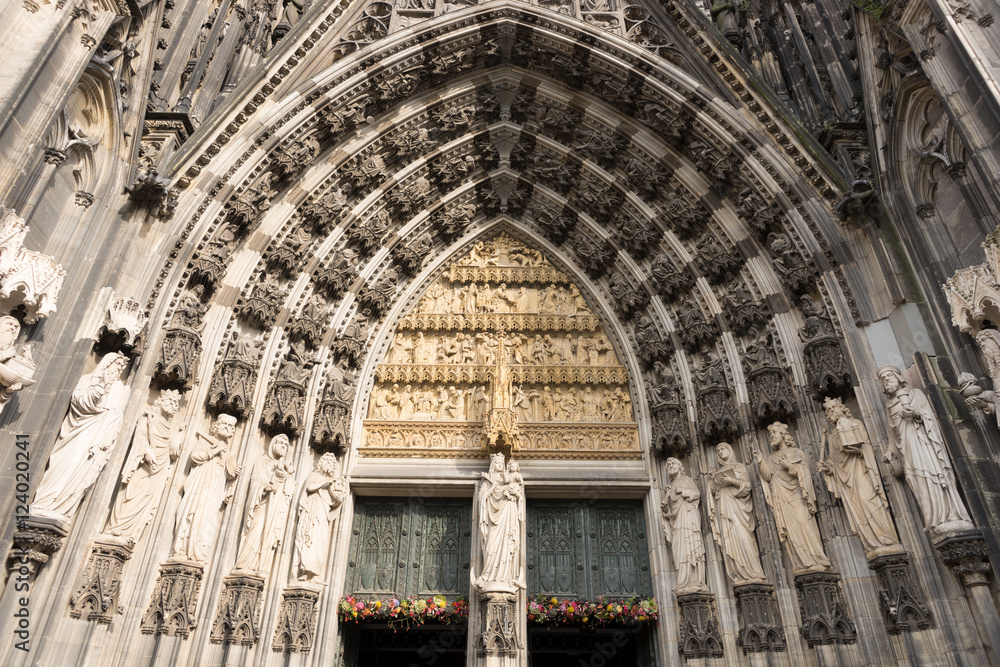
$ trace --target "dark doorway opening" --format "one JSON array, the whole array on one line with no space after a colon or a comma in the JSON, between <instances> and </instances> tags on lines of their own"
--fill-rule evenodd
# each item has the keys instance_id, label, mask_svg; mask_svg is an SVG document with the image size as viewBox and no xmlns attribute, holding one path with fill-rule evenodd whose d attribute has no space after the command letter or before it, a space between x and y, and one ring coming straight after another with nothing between
<instances>
[{"instance_id":1,"label":"dark doorway opening","mask_svg":"<svg viewBox=\"0 0 1000 667\"><path fill-rule=\"evenodd\" d=\"M647 627L619 628L577 629L571 628L529 628L529 667L651 667L656 664L650 631Z\"/></svg>"},{"instance_id":2,"label":"dark doorway opening","mask_svg":"<svg viewBox=\"0 0 1000 667\"><path fill-rule=\"evenodd\" d=\"M466 625L430 626L419 626L408 629L398 628L394 631L385 625L343 625L345 644L345 666L350 667L458 667L466 667L467 629Z\"/></svg>"}]
</instances>

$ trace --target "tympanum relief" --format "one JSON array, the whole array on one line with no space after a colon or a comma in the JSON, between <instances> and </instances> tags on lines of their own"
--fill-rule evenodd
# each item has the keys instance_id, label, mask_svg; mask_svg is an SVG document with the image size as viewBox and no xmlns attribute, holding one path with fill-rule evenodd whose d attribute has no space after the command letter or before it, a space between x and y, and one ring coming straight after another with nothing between
<instances>
[{"instance_id":1,"label":"tympanum relief","mask_svg":"<svg viewBox=\"0 0 1000 667\"><path fill-rule=\"evenodd\" d=\"M478 243L429 288L412 312L403 317L382 364L376 372L377 383L371 393L363 454L373 456L480 457L481 423L493 405L490 386L498 360L508 368L512 385L510 402L520 428L521 458L561 457L614 458L639 458L638 436L627 386L627 375L599 321L575 286L537 251L504 234Z\"/></svg>"}]
</instances>

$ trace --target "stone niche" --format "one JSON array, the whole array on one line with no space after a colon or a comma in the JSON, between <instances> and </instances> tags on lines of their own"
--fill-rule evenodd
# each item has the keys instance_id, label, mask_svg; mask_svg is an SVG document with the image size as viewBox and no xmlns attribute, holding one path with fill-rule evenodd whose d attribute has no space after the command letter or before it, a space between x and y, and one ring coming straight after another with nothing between
<instances>
[{"instance_id":1,"label":"stone niche","mask_svg":"<svg viewBox=\"0 0 1000 667\"><path fill-rule=\"evenodd\" d=\"M510 406L518 423L520 440L518 458L641 459L638 432L627 384L628 376L601 324L576 286L538 251L504 233L476 243L468 254L449 266L400 322L389 350L377 370L360 452L369 457L473 458L481 456L482 423L493 405L491 383L498 361L508 367L512 384Z\"/></svg>"}]
</instances>

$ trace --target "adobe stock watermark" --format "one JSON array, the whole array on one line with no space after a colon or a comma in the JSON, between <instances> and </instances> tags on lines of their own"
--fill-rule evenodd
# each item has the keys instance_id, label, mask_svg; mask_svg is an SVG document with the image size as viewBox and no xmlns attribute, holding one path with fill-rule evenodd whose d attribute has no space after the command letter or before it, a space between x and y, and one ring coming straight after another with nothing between
<instances>
[{"instance_id":1,"label":"adobe stock watermark","mask_svg":"<svg viewBox=\"0 0 1000 667\"><path fill-rule=\"evenodd\" d=\"M10 574L14 577L14 590L22 595L18 598L16 608L13 614L14 622L12 626L13 633L18 640L14 645L16 649L28 651L30 640L30 615L29 606L30 572L29 551L24 548L13 551ZM24 522L30 514L29 500L30 480L29 465L30 461L29 450L29 437L25 434L16 434L15 452L15 515L17 530L22 531L28 529Z\"/></svg>"}]
</instances>

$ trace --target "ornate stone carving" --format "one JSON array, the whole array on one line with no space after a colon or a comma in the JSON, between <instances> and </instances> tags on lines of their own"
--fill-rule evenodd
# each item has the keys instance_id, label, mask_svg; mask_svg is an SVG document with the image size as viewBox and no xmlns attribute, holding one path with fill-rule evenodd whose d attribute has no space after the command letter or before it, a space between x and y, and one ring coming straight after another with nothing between
<instances>
[{"instance_id":1,"label":"ornate stone carving","mask_svg":"<svg viewBox=\"0 0 1000 667\"><path fill-rule=\"evenodd\" d=\"M432 217L432 224L439 232L444 240L451 241L460 236L470 226L478 211L477 207L471 203L452 205L439 212Z\"/></svg>"},{"instance_id":2,"label":"ornate stone carving","mask_svg":"<svg viewBox=\"0 0 1000 667\"><path fill-rule=\"evenodd\" d=\"M596 279L601 277L609 270L615 259L615 251L607 242L595 240L585 233L578 231L574 233L572 247L582 266L592 278Z\"/></svg>"},{"instance_id":3,"label":"ornate stone carving","mask_svg":"<svg viewBox=\"0 0 1000 667\"><path fill-rule=\"evenodd\" d=\"M132 298L115 298L112 302L97 333L97 347L103 352L116 351L134 356L140 353L144 343L143 336L148 322L148 318L139 301ZM0 348L4 347L0 342Z\"/></svg>"},{"instance_id":4,"label":"ornate stone carving","mask_svg":"<svg viewBox=\"0 0 1000 667\"><path fill-rule=\"evenodd\" d=\"M662 195L661 204L663 211L662 220L682 239L690 239L708 226L711 216L701 204L692 202L681 190Z\"/></svg>"},{"instance_id":5,"label":"ornate stone carving","mask_svg":"<svg viewBox=\"0 0 1000 667\"><path fill-rule=\"evenodd\" d=\"M354 376L345 371L347 360L342 360L341 368L332 374L328 381L323 398L318 407L314 416L311 447L318 452L333 452L341 455L347 452L350 442L350 415L356 389L354 385Z\"/></svg>"},{"instance_id":6,"label":"ornate stone carving","mask_svg":"<svg viewBox=\"0 0 1000 667\"><path fill-rule=\"evenodd\" d=\"M810 648L820 645L837 644L853 644L856 640L856 628L848 613L847 606L839 584L839 576L832 572L813 572L795 575L795 580L802 622L800 632Z\"/></svg>"},{"instance_id":7,"label":"ornate stone carving","mask_svg":"<svg viewBox=\"0 0 1000 667\"><path fill-rule=\"evenodd\" d=\"M186 640L197 625L196 609L203 573L203 565L175 562L169 562L160 566L160 573L155 585L149 606L142 620L141 633L180 637Z\"/></svg>"},{"instance_id":8,"label":"ornate stone carving","mask_svg":"<svg viewBox=\"0 0 1000 667\"><path fill-rule=\"evenodd\" d=\"M394 268L389 267L385 272L381 280L375 285L363 287L359 292L358 297L361 307L370 312L372 316L379 317L386 311L394 298L397 289L398 275Z\"/></svg>"},{"instance_id":9,"label":"ornate stone carving","mask_svg":"<svg viewBox=\"0 0 1000 667\"><path fill-rule=\"evenodd\" d=\"M216 411L231 414L242 420L247 416L256 382L261 351L261 342L253 340L249 335L234 333L221 362L217 366L209 390L208 405Z\"/></svg>"},{"instance_id":10,"label":"ornate stone carving","mask_svg":"<svg viewBox=\"0 0 1000 667\"><path fill-rule=\"evenodd\" d=\"M664 489L661 505L663 529L667 541L670 545L673 563L677 576L675 591L678 597L693 593L708 593L705 581L705 552L702 536L701 516L698 509L701 493L693 479L684 472L683 464L677 459L671 457L666 460L666 471L671 483Z\"/></svg>"},{"instance_id":11,"label":"ornate stone carving","mask_svg":"<svg viewBox=\"0 0 1000 667\"><path fill-rule=\"evenodd\" d=\"M764 574L754 533L756 525L751 494L751 485L746 466L736 459L732 446L727 443L720 443L717 447L718 467L711 474L709 485L711 492L709 496L709 515L714 536L724 553L726 569L735 586L765 583Z\"/></svg>"},{"instance_id":12,"label":"ornate stone carving","mask_svg":"<svg viewBox=\"0 0 1000 667\"><path fill-rule=\"evenodd\" d=\"M293 436L298 434L302 424L304 400L311 361L306 359L303 345L295 346L294 344L281 364L276 378L269 388L261 420L262 427L272 435L283 433Z\"/></svg>"},{"instance_id":13,"label":"ornate stone carving","mask_svg":"<svg viewBox=\"0 0 1000 667\"><path fill-rule=\"evenodd\" d=\"M388 143L396 149L396 153L402 157L408 157L412 155L424 155L430 152L436 146L438 142L431 139L429 130L425 128L417 128L410 130L405 130L393 135L388 138ZM425 182L427 181L421 177Z\"/></svg>"},{"instance_id":14,"label":"ornate stone carving","mask_svg":"<svg viewBox=\"0 0 1000 667\"><path fill-rule=\"evenodd\" d=\"M399 245L394 248L393 253L393 257L396 262L406 274L412 275L416 273L422 265L425 260L431 256L434 246L434 240L430 233L426 232L419 236L406 246Z\"/></svg>"},{"instance_id":15,"label":"ornate stone carving","mask_svg":"<svg viewBox=\"0 0 1000 667\"><path fill-rule=\"evenodd\" d=\"M825 475L829 489L842 501L853 530L861 540L869 560L887 554L898 554L902 551L879 475L874 452L863 423L852 416L850 410L838 399L827 398L824 404L827 420L834 430L828 436L827 429L823 430L823 452L827 457L817 463L817 469Z\"/></svg>"},{"instance_id":16,"label":"ornate stone carving","mask_svg":"<svg viewBox=\"0 0 1000 667\"><path fill-rule=\"evenodd\" d=\"M815 572L832 572L832 566L825 553L822 540L814 516L817 511L816 497L809 468L803 451L796 446L785 424L776 422L768 427L768 439L774 451L765 458L757 448L752 452L760 467L760 476L765 498L774 515L780 539L785 545L792 564L793 573L797 575Z\"/></svg>"},{"instance_id":17,"label":"ornate stone carving","mask_svg":"<svg viewBox=\"0 0 1000 667\"><path fill-rule=\"evenodd\" d=\"M298 227L290 234L284 240L281 244L269 250L267 257L267 264L269 271L277 272L278 276L288 277L300 262L312 239L312 235L302 227Z\"/></svg>"},{"instance_id":18,"label":"ornate stone carving","mask_svg":"<svg viewBox=\"0 0 1000 667\"><path fill-rule=\"evenodd\" d=\"M745 336L750 334L768 321L770 314L766 306L754 300L742 282L738 280L723 293L721 300L721 307L732 330L739 336Z\"/></svg>"},{"instance_id":19,"label":"ornate stone carving","mask_svg":"<svg viewBox=\"0 0 1000 667\"><path fill-rule=\"evenodd\" d=\"M689 296L677 307L677 334L686 349L690 352L700 351L704 353L719 334L718 328L715 322L705 319L693 298Z\"/></svg>"},{"instance_id":20,"label":"ornate stone carving","mask_svg":"<svg viewBox=\"0 0 1000 667\"><path fill-rule=\"evenodd\" d=\"M779 366L773 343L773 334L769 334L763 338L756 340L747 346L742 361L750 403L753 415L760 426L778 420L790 419L796 414L796 404L786 369Z\"/></svg>"},{"instance_id":21,"label":"ornate stone carving","mask_svg":"<svg viewBox=\"0 0 1000 667\"><path fill-rule=\"evenodd\" d=\"M160 497L172 464L180 454L179 432L183 431L183 424L175 433L172 423L180 404L180 393L172 390L165 390L152 406L145 409L136 428L130 457L124 467L121 477L122 487L116 497L116 501L101 539L111 543L123 543L130 548L134 546L157 511Z\"/></svg>"},{"instance_id":22,"label":"ornate stone carving","mask_svg":"<svg viewBox=\"0 0 1000 667\"><path fill-rule=\"evenodd\" d=\"M345 248L333 255L329 262L315 274L315 283L318 289L323 290L329 299L334 300L347 291L352 282L357 278L357 254L353 249Z\"/></svg>"},{"instance_id":23,"label":"ornate stone carving","mask_svg":"<svg viewBox=\"0 0 1000 667\"><path fill-rule=\"evenodd\" d=\"M722 153L719 149L699 139L697 139L688 143L686 152L698 170L702 172L721 188L726 189L732 185L731 180L734 174L738 169L733 159Z\"/></svg>"},{"instance_id":24,"label":"ornate stone carving","mask_svg":"<svg viewBox=\"0 0 1000 667\"><path fill-rule=\"evenodd\" d=\"M635 257L640 259L646 257L657 245L663 233L658 229L652 221L641 219L634 214L628 213L621 209L612 212L612 220L611 225L618 230L614 238Z\"/></svg>"},{"instance_id":25,"label":"ornate stone carving","mask_svg":"<svg viewBox=\"0 0 1000 667\"><path fill-rule=\"evenodd\" d=\"M12 271L23 247L23 242L29 230L24 220L18 216L14 209L4 207L0 207L0 277L5 276Z\"/></svg>"},{"instance_id":26,"label":"ornate stone carving","mask_svg":"<svg viewBox=\"0 0 1000 667\"><path fill-rule=\"evenodd\" d=\"M629 284L627 280L620 276L615 276L610 280L609 289L613 304L618 315L626 320L630 319L647 305L650 299L649 294L642 287L636 288Z\"/></svg>"},{"instance_id":27,"label":"ornate stone carving","mask_svg":"<svg viewBox=\"0 0 1000 667\"><path fill-rule=\"evenodd\" d=\"M650 275L653 283L661 296L668 302L672 301L680 294L687 291L694 283L693 277L686 271L677 269L673 262L665 255L660 255L653 263L650 269Z\"/></svg>"},{"instance_id":28,"label":"ornate stone carving","mask_svg":"<svg viewBox=\"0 0 1000 667\"><path fill-rule=\"evenodd\" d=\"M981 532L977 530L970 530L964 532L951 535L940 541L937 546L942 562L951 569L960 580L969 588L984 587L988 585L989 581L988 576L991 569L989 562L990 552Z\"/></svg>"},{"instance_id":29,"label":"ornate stone carving","mask_svg":"<svg viewBox=\"0 0 1000 667\"><path fill-rule=\"evenodd\" d=\"M312 163L320 151L319 143L314 135L310 134L278 149L273 155L273 168L278 177L292 177L298 174Z\"/></svg>"},{"instance_id":30,"label":"ornate stone carving","mask_svg":"<svg viewBox=\"0 0 1000 667\"><path fill-rule=\"evenodd\" d=\"M120 591L122 569L131 555L131 549L120 544L107 544L96 540L86 563L79 576L78 582L70 601L70 617L81 618L86 611L86 620L110 624L118 610L118 598Z\"/></svg>"},{"instance_id":31,"label":"ornate stone carving","mask_svg":"<svg viewBox=\"0 0 1000 667\"><path fill-rule=\"evenodd\" d=\"M260 637L261 600L264 586L264 578L252 575L230 575L225 578L224 587L209 639L212 644L226 643L232 645L253 646Z\"/></svg>"},{"instance_id":32,"label":"ornate stone carving","mask_svg":"<svg viewBox=\"0 0 1000 667\"><path fill-rule=\"evenodd\" d=\"M320 123L325 125L335 142L339 140L343 134L368 122L374 122L369 113L369 106L373 101L371 97L366 94L340 104L331 104L325 107L320 114Z\"/></svg>"},{"instance_id":33,"label":"ornate stone carving","mask_svg":"<svg viewBox=\"0 0 1000 667\"><path fill-rule=\"evenodd\" d=\"M361 223L351 226L347 233L348 242L356 246L362 256L369 256L383 244L390 225L390 215L388 210L380 209L371 215Z\"/></svg>"},{"instance_id":34,"label":"ornate stone carving","mask_svg":"<svg viewBox=\"0 0 1000 667\"><path fill-rule=\"evenodd\" d=\"M200 302L205 288L199 283L181 295L176 309L159 350L153 376L153 382L164 388L188 389L193 379L192 374L196 367L201 350L201 338L200 334L203 324L203 317L209 306Z\"/></svg>"},{"instance_id":35,"label":"ornate stone carving","mask_svg":"<svg viewBox=\"0 0 1000 667\"><path fill-rule=\"evenodd\" d=\"M320 198L314 199L308 202L300 209L303 220L309 224L315 233L325 233L334 225L347 205L347 199L341 188L332 189Z\"/></svg>"},{"instance_id":36,"label":"ornate stone carving","mask_svg":"<svg viewBox=\"0 0 1000 667\"><path fill-rule=\"evenodd\" d=\"M368 337L369 321L370 312L359 310L354 320L349 323L342 333L335 339L331 349L338 361L345 360L350 367L357 368L363 354Z\"/></svg>"},{"instance_id":37,"label":"ornate stone carving","mask_svg":"<svg viewBox=\"0 0 1000 667\"><path fill-rule=\"evenodd\" d=\"M273 325L287 293L271 283L269 279L265 279L255 285L250 295L244 299L237 309L238 316L250 325L262 330L267 329Z\"/></svg>"},{"instance_id":38,"label":"ornate stone carving","mask_svg":"<svg viewBox=\"0 0 1000 667\"><path fill-rule=\"evenodd\" d=\"M709 442L729 437L733 437L739 434L739 421L732 403L732 392L727 382L722 360L710 353L701 369L694 371L696 383L696 403L698 419L698 428L703 438Z\"/></svg>"},{"instance_id":39,"label":"ornate stone carving","mask_svg":"<svg viewBox=\"0 0 1000 667\"><path fill-rule=\"evenodd\" d=\"M394 189L389 196L389 201L401 213L405 215L412 215L423 209L428 202L431 192L431 186L429 180L423 176L418 176L413 182L406 186Z\"/></svg>"},{"instance_id":40,"label":"ornate stone carving","mask_svg":"<svg viewBox=\"0 0 1000 667\"><path fill-rule=\"evenodd\" d=\"M33 580L52 555L62 547L62 539L68 533L53 522L42 520L29 519L18 520L16 529L13 535L11 551L8 555L7 566L9 575L16 572Z\"/></svg>"},{"instance_id":41,"label":"ornate stone carving","mask_svg":"<svg viewBox=\"0 0 1000 667\"><path fill-rule=\"evenodd\" d=\"M869 560L869 565L875 573L879 588L879 600L887 633L893 635L903 632L914 632L931 627L931 614L923 602L921 592L912 572L908 555L904 553L877 556Z\"/></svg>"},{"instance_id":42,"label":"ornate stone carving","mask_svg":"<svg viewBox=\"0 0 1000 667\"><path fill-rule=\"evenodd\" d=\"M263 215L271 206L271 200L277 191L273 186L276 175L272 172L265 172L254 185L250 187L231 202L229 207L228 218L243 234L259 223Z\"/></svg>"},{"instance_id":43,"label":"ornate stone carving","mask_svg":"<svg viewBox=\"0 0 1000 667\"><path fill-rule=\"evenodd\" d=\"M952 323L962 332L973 334L979 329L985 319L989 318L988 313L995 312L1000 304L1000 291L997 287L993 270L986 264L980 264L957 271L942 287L948 299L952 315ZM998 256L995 250L987 254L988 259Z\"/></svg>"},{"instance_id":44,"label":"ornate stone carving","mask_svg":"<svg viewBox=\"0 0 1000 667\"><path fill-rule=\"evenodd\" d=\"M7 313L23 305L24 309L23 322L30 325L56 312L56 301L67 273L52 257L33 251L21 248L9 271L0 278L0 311Z\"/></svg>"},{"instance_id":45,"label":"ornate stone carving","mask_svg":"<svg viewBox=\"0 0 1000 667\"><path fill-rule=\"evenodd\" d=\"M235 234L229 225L223 225L216 235L192 261L191 272L191 285L199 284L211 289L215 288L224 274L231 254L236 246Z\"/></svg>"},{"instance_id":46,"label":"ornate stone carving","mask_svg":"<svg viewBox=\"0 0 1000 667\"><path fill-rule=\"evenodd\" d=\"M678 640L678 649L686 659L721 658L724 654L715 609L714 596L707 593L689 593L676 596L680 612L680 632Z\"/></svg>"},{"instance_id":47,"label":"ornate stone carving","mask_svg":"<svg viewBox=\"0 0 1000 667\"><path fill-rule=\"evenodd\" d=\"M671 370L662 361L655 361L654 366L654 385L649 387L648 392L652 433L651 449L661 456L684 456L690 448L689 424L686 407L682 400Z\"/></svg>"},{"instance_id":48,"label":"ornate stone carving","mask_svg":"<svg viewBox=\"0 0 1000 667\"><path fill-rule=\"evenodd\" d=\"M105 355L95 370L78 381L71 397L69 411L62 424L58 438L48 459L48 466L40 481L31 505L31 516L53 521L67 529L84 496L93 485L110 458L121 428L124 411L130 392L122 380L130 361L124 355L114 352Z\"/></svg>"},{"instance_id":49,"label":"ornate stone carving","mask_svg":"<svg viewBox=\"0 0 1000 667\"><path fill-rule=\"evenodd\" d=\"M0 316L0 413L16 393L26 387L35 384L34 373L36 368L29 345L24 343L18 351L16 343L21 327L17 319L12 316Z\"/></svg>"},{"instance_id":50,"label":"ornate stone carving","mask_svg":"<svg viewBox=\"0 0 1000 667\"><path fill-rule=\"evenodd\" d=\"M697 243L697 255L695 260L708 280L714 284L730 281L737 276L744 262L743 258L738 249L729 247L718 238L713 232L709 231Z\"/></svg>"},{"instance_id":51,"label":"ornate stone carving","mask_svg":"<svg viewBox=\"0 0 1000 667\"><path fill-rule=\"evenodd\" d=\"M190 471L184 485L183 496L175 518L175 533L170 562L161 569L161 579L166 579L167 567L173 563L183 563L198 566L197 580L201 579L201 567L208 562L212 549L216 542L222 508L231 501L234 489L230 482L240 474L241 468L234 457L228 455L229 444L235 432L236 418L222 413L213 423L207 436L199 432L196 436L196 443L190 454ZM169 571L181 577L180 582L185 586L194 573L181 569ZM172 594L170 589L174 584L165 583L164 594ZM164 614L160 622L170 625L169 615Z\"/></svg>"},{"instance_id":52,"label":"ornate stone carving","mask_svg":"<svg viewBox=\"0 0 1000 667\"><path fill-rule=\"evenodd\" d=\"M884 366L877 371L887 398L886 408L890 424L897 438L889 444L886 459L895 468L902 468L903 475L921 510L926 530L935 542L952 534L975 530L967 509L960 495L937 417L923 392L906 382L900 370L892 366Z\"/></svg>"},{"instance_id":53,"label":"ornate stone carving","mask_svg":"<svg viewBox=\"0 0 1000 667\"><path fill-rule=\"evenodd\" d=\"M758 238L765 238L768 234L781 228L781 211L774 203L769 203L749 186L745 186L739 193L739 214L756 234Z\"/></svg>"},{"instance_id":54,"label":"ornate stone carving","mask_svg":"<svg viewBox=\"0 0 1000 667\"><path fill-rule=\"evenodd\" d=\"M315 636L318 613L317 603L321 592L308 586L293 586L285 589L278 612L277 623L271 649L276 652L309 653L315 644Z\"/></svg>"},{"instance_id":55,"label":"ornate stone carving","mask_svg":"<svg viewBox=\"0 0 1000 667\"><path fill-rule=\"evenodd\" d=\"M990 401L984 409L988 413L992 411L995 414L998 426L1000 426L1000 411L996 410L1000 400L996 390L1000 388L1000 331L993 329L983 329L976 334L975 339L985 359L994 390L986 392L980 391L986 401ZM962 393L969 405L971 396L965 396L965 392Z\"/></svg>"},{"instance_id":56,"label":"ornate stone carving","mask_svg":"<svg viewBox=\"0 0 1000 667\"><path fill-rule=\"evenodd\" d=\"M796 251L790 237L783 233L772 233L768 235L768 247L773 257L772 264L787 292L793 297L800 295L811 290L815 284L815 273L801 253Z\"/></svg>"},{"instance_id":57,"label":"ornate stone carving","mask_svg":"<svg viewBox=\"0 0 1000 667\"><path fill-rule=\"evenodd\" d=\"M574 229L577 223L577 216L571 212L556 211L537 202L532 202L529 211L531 216L546 235L556 244L562 244Z\"/></svg>"},{"instance_id":58,"label":"ornate stone carving","mask_svg":"<svg viewBox=\"0 0 1000 667\"><path fill-rule=\"evenodd\" d=\"M313 349L318 345L324 333L329 315L326 301L320 293L314 293L307 301L298 317L292 321L289 331L289 339L304 341L308 348Z\"/></svg>"},{"instance_id":59,"label":"ornate stone carving","mask_svg":"<svg viewBox=\"0 0 1000 667\"><path fill-rule=\"evenodd\" d=\"M747 584L734 587L740 621L740 630L736 641L745 654L768 651L779 652L786 650L786 639L780 615L774 596L773 587L767 584Z\"/></svg>"},{"instance_id":60,"label":"ornate stone carving","mask_svg":"<svg viewBox=\"0 0 1000 667\"><path fill-rule=\"evenodd\" d=\"M800 299L799 303L805 322L800 331L800 337L804 344L803 353L815 393L820 396L848 396L852 391L852 377L849 364L840 339L836 334L833 323L822 305L808 295L803 295Z\"/></svg>"},{"instance_id":61,"label":"ornate stone carving","mask_svg":"<svg viewBox=\"0 0 1000 667\"><path fill-rule=\"evenodd\" d=\"M490 592L480 595L480 616L482 620L482 628L476 640L476 652L479 657L491 656L510 659L515 659L522 644L518 635L517 606L519 602L519 595L501 592Z\"/></svg>"}]
</instances>

